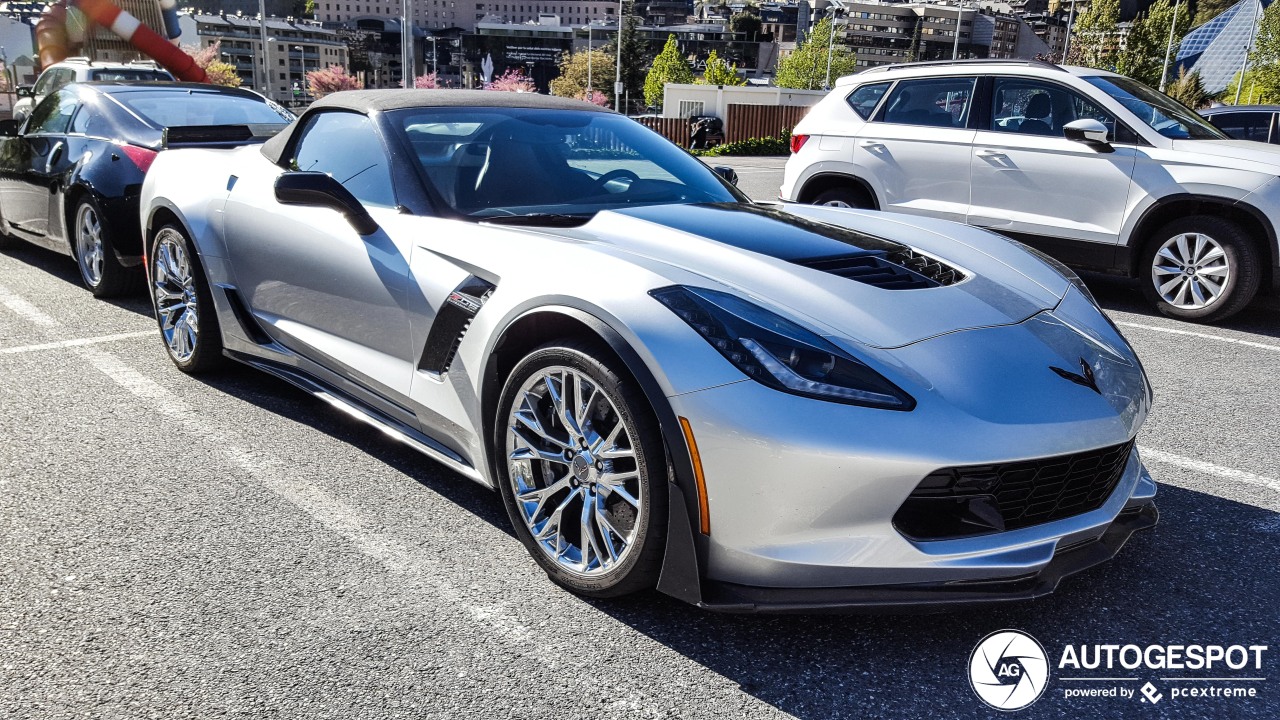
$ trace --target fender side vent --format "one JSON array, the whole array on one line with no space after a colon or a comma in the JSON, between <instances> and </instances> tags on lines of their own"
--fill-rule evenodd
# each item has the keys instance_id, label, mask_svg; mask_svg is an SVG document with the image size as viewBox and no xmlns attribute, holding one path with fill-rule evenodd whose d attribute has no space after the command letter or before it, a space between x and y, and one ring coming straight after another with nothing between
<instances>
[{"instance_id":1,"label":"fender side vent","mask_svg":"<svg viewBox=\"0 0 1280 720\"><path fill-rule=\"evenodd\" d=\"M444 375L451 365L471 322L495 288L493 284L474 276L470 276L449 295L433 323L418 364L418 370L436 375Z\"/></svg>"},{"instance_id":2,"label":"fender side vent","mask_svg":"<svg viewBox=\"0 0 1280 720\"><path fill-rule=\"evenodd\" d=\"M240 327L251 340L260 345L269 345L273 343L272 339L255 319L239 295L236 289L226 286L221 286L224 294Z\"/></svg>"}]
</instances>

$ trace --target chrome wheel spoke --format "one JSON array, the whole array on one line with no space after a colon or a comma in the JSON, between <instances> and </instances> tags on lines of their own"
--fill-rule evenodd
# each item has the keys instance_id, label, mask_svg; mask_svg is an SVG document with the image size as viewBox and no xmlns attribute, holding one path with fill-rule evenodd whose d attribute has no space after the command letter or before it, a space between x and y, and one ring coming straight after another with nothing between
<instances>
[{"instance_id":1,"label":"chrome wheel spoke","mask_svg":"<svg viewBox=\"0 0 1280 720\"><path fill-rule=\"evenodd\" d=\"M193 273L184 248L185 240L175 232L165 229L158 238L155 256L152 260L152 297L164 340L174 359L183 362L191 358L199 345L199 311Z\"/></svg>"},{"instance_id":2,"label":"chrome wheel spoke","mask_svg":"<svg viewBox=\"0 0 1280 720\"><path fill-rule=\"evenodd\" d=\"M575 576L594 577L610 571L625 560L646 512L646 496L633 444L633 434L619 413L617 401L588 374L570 366L545 367L525 380L507 417L506 448L510 485L519 515L542 554L562 569Z\"/></svg>"}]
</instances>

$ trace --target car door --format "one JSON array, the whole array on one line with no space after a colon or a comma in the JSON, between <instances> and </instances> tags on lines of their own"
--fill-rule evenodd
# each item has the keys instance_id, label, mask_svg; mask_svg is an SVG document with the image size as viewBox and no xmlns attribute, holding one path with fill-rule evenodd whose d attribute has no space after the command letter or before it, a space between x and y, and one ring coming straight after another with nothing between
<instances>
[{"instance_id":1,"label":"car door","mask_svg":"<svg viewBox=\"0 0 1280 720\"><path fill-rule=\"evenodd\" d=\"M967 219L970 224L1002 232L1039 246L1069 262L1110 268L1118 244L1137 155L1138 137L1083 95L1063 85L1034 77L993 77L985 127L978 130L972 152L972 199ZM1096 118L1109 128L1111 152L1065 138L1062 125L1081 118Z\"/></svg>"},{"instance_id":2,"label":"car door","mask_svg":"<svg viewBox=\"0 0 1280 720\"><path fill-rule=\"evenodd\" d=\"M854 163L867 169L877 180L883 195L881 209L942 218L964 222L970 201L970 157L975 131L969 127L970 110L977 80L972 75L901 80L896 84L872 120L862 127L854 141Z\"/></svg>"},{"instance_id":3,"label":"car door","mask_svg":"<svg viewBox=\"0 0 1280 720\"><path fill-rule=\"evenodd\" d=\"M4 193L0 198L4 205L6 218L12 227L32 239L43 239L49 232L50 210L61 187L59 173L68 154L67 134L71 120L78 106L77 93L64 89L50 95L34 109L22 136L16 139L14 177L6 184Z\"/></svg>"},{"instance_id":4,"label":"car door","mask_svg":"<svg viewBox=\"0 0 1280 720\"><path fill-rule=\"evenodd\" d=\"M262 326L278 342L344 378L352 379L382 397L407 397L412 374L410 333L405 301L410 243L406 237L393 238L383 228L394 224L397 213L387 152L372 121L362 114L337 110L313 114L302 129L289 159L291 169L326 172L343 184L377 218L383 219L377 232L361 237L339 213L329 208L281 204L275 200L274 182L280 171L262 156L252 170L235 179L225 206L227 248L239 294Z\"/></svg>"}]
</instances>

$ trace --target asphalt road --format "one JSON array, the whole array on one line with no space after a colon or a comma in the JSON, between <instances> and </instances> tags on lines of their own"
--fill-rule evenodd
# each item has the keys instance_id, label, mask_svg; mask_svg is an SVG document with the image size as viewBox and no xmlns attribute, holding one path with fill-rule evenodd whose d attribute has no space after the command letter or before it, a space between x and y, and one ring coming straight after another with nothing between
<instances>
[{"instance_id":1,"label":"asphalt road","mask_svg":"<svg viewBox=\"0 0 1280 720\"><path fill-rule=\"evenodd\" d=\"M1158 685L1161 701L1063 697L1074 684L1055 669L1044 698L1013 717L1280 717L1280 513L1280 305L1255 306L1220 327L1191 326L1151 314L1132 283L1089 277L1095 293L1140 352L1156 389L1156 407L1139 441L1160 488L1161 525L1134 537L1112 563L1067 580L1048 600L940 616L742 617L711 614L655 594L610 603L581 600L551 585L510 533L499 498L283 383L245 368L198 380L178 373L166 358L144 299L97 302L79 287L71 260L24 244L0 257L0 718L727 718L990 717L966 679L969 654L980 639L998 628L1021 628L1041 641L1054 663L1066 644L1268 644L1262 667L1229 682L1163 681L1161 675L1203 676L1207 673L1137 670L1127 674ZM777 192L780 160L733 160L747 192L766 199ZM1174 688L1213 685L1255 689L1253 699L1171 698Z\"/></svg>"}]
</instances>

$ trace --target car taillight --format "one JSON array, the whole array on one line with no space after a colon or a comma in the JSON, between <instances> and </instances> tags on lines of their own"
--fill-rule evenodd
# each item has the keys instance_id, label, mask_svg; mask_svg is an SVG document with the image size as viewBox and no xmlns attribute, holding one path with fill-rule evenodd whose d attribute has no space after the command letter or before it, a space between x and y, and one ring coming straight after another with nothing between
<instances>
[{"instance_id":1,"label":"car taillight","mask_svg":"<svg viewBox=\"0 0 1280 720\"><path fill-rule=\"evenodd\" d=\"M791 153L796 153L800 151L809 138L811 136L805 135L792 135L790 141L790 149Z\"/></svg>"},{"instance_id":2,"label":"car taillight","mask_svg":"<svg viewBox=\"0 0 1280 720\"><path fill-rule=\"evenodd\" d=\"M157 151L133 145L123 144L119 146L122 152L145 174L158 154Z\"/></svg>"}]
</instances>

